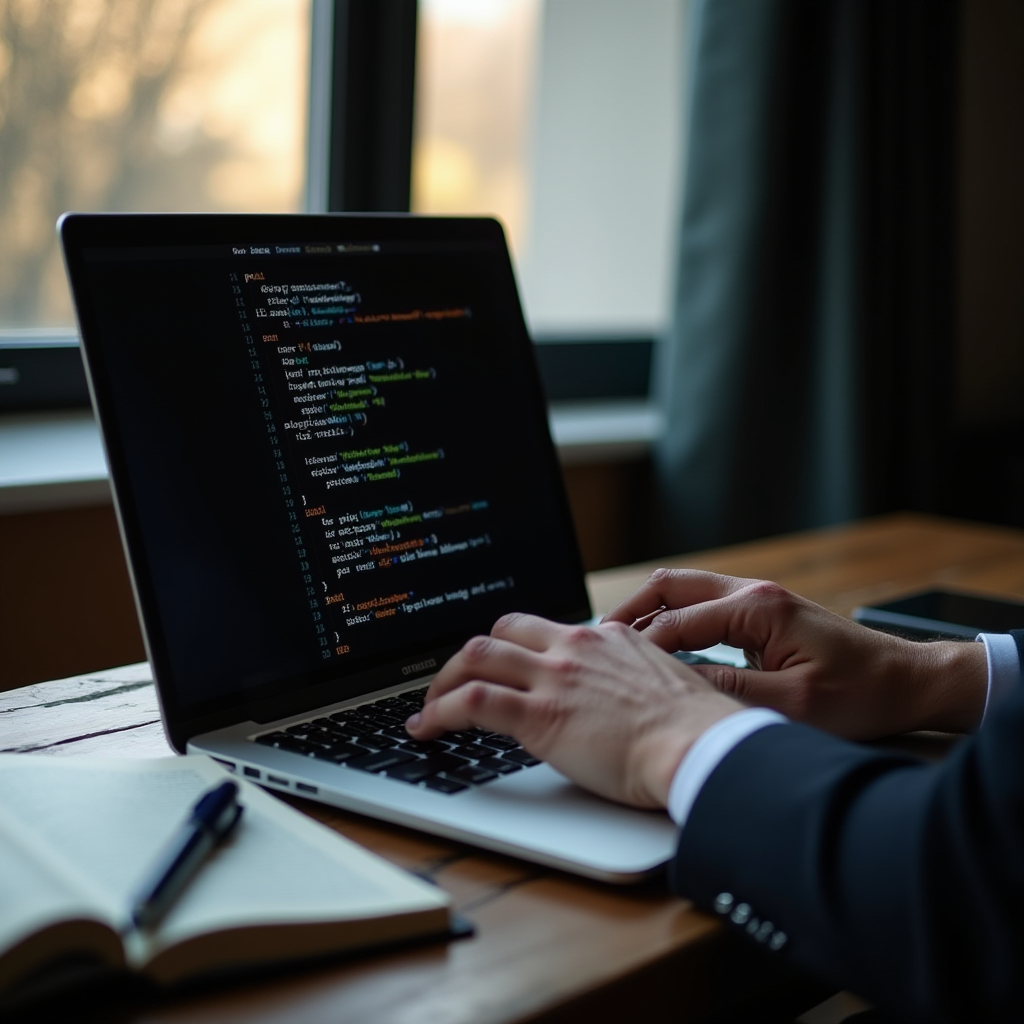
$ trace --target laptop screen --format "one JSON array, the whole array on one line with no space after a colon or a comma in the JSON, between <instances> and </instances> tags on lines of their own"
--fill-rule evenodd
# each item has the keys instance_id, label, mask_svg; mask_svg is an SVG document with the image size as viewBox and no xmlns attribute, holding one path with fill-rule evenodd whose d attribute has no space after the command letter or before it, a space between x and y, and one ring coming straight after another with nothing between
<instances>
[{"instance_id":1,"label":"laptop screen","mask_svg":"<svg viewBox=\"0 0 1024 1024\"><path fill-rule=\"evenodd\" d=\"M572 622L589 614L578 554L546 421L545 408L501 230L493 221L401 218L74 217L62 227L94 397L97 403L150 651L166 710L189 717L316 688L336 699L437 668L449 650L508 610L527 610Z\"/></svg>"}]
</instances>

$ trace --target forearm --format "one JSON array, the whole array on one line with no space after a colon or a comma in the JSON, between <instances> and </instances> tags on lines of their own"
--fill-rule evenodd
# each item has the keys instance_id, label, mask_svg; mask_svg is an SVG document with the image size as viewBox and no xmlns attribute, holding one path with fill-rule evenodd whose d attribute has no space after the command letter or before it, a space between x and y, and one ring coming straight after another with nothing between
<instances>
[{"instance_id":1,"label":"forearm","mask_svg":"<svg viewBox=\"0 0 1024 1024\"><path fill-rule=\"evenodd\" d=\"M1020 755L1007 759L1009 734L1004 727L970 741L945 764L933 767L864 749L802 726L792 724L760 730L742 742L715 770L695 802L671 870L673 887L709 910L724 909L723 919L768 945L783 936L775 948L801 966L872 999L902 1019L942 1020L967 1018L972 1007L978 1020L1018 1015L1024 1003L1024 941L1017 926L1021 909L1022 825L1012 813L1019 786L1003 802L989 778L995 762L1024 779Z\"/></svg>"},{"instance_id":2,"label":"forearm","mask_svg":"<svg viewBox=\"0 0 1024 1024\"><path fill-rule=\"evenodd\" d=\"M912 1016L956 1019L970 1006L1001 1015L1008 999L1024 1001L1015 966L1017 911L1007 913L1006 906L1024 903L1015 853L1024 856L1020 823L994 797L1024 776L998 750L1005 747L1019 760L1012 714L1022 717L1021 664L1014 636L985 635L981 644L927 644L923 666L934 672L976 671L979 653L988 660L984 708L985 736L936 769L856 747L808 729L769 729L787 720L765 709L742 710L716 724L696 742L678 768L670 789L669 813L684 829L671 874L674 886L774 952L785 952L806 967ZM936 727L962 723L948 698L932 721ZM1005 842L991 850L991 834L1001 832ZM976 715L974 704L963 702L961 714ZM987 810L990 822L979 830L979 819ZM985 927L964 926L973 919Z\"/></svg>"}]
</instances>

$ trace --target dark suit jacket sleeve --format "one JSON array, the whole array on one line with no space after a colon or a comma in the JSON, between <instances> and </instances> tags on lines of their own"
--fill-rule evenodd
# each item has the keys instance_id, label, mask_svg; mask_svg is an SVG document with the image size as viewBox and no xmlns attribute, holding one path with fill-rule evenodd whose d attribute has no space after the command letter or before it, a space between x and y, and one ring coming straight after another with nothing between
<instances>
[{"instance_id":1,"label":"dark suit jacket sleeve","mask_svg":"<svg viewBox=\"0 0 1024 1024\"><path fill-rule=\"evenodd\" d=\"M707 909L717 908L730 926L747 932L776 953L877 1003L891 1016L912 1021L1024 1019L1024 689L1021 685L988 714L980 733L962 742L942 764L931 765L866 749L798 724L769 726L745 739L723 760L703 786L682 832L670 875L674 889ZM1024 631L1013 634L1024 664Z\"/></svg>"}]
</instances>

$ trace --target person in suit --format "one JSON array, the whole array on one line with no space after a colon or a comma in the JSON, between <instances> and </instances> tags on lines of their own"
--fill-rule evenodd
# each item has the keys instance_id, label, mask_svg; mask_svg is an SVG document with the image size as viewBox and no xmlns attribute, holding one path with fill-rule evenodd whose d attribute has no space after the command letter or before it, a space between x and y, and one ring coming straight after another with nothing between
<instances>
[{"instance_id":1,"label":"person in suit","mask_svg":"<svg viewBox=\"0 0 1024 1024\"><path fill-rule=\"evenodd\" d=\"M736 579L703 572L660 570L596 628L560 625L529 615L508 615L453 656L431 684L423 710L407 726L418 739L475 726L512 735L533 753L592 791L639 807L665 807L680 826L678 850L668 870L672 886L768 950L875 1002L885 1014L899 1020L1021 1019L1024 1011L1024 632L979 637L980 642L912 642L866 629L766 581ZM919 729L974 733L937 765L850 742ZM758 668L684 665L667 652L702 649L720 642L745 649Z\"/></svg>"}]
</instances>

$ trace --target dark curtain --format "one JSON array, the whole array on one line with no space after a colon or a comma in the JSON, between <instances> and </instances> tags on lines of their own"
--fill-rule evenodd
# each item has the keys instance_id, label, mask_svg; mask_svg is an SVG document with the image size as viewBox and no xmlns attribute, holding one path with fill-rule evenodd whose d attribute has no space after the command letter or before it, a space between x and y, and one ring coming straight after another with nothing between
<instances>
[{"instance_id":1,"label":"dark curtain","mask_svg":"<svg viewBox=\"0 0 1024 1024\"><path fill-rule=\"evenodd\" d=\"M667 434L656 452L663 550L685 550L826 524L899 508L937 510L942 503L944 455L953 390L954 140L957 9L955 0L695 0L691 13L689 106L677 289L673 325L656 365L654 387L667 414Z\"/></svg>"}]
</instances>

